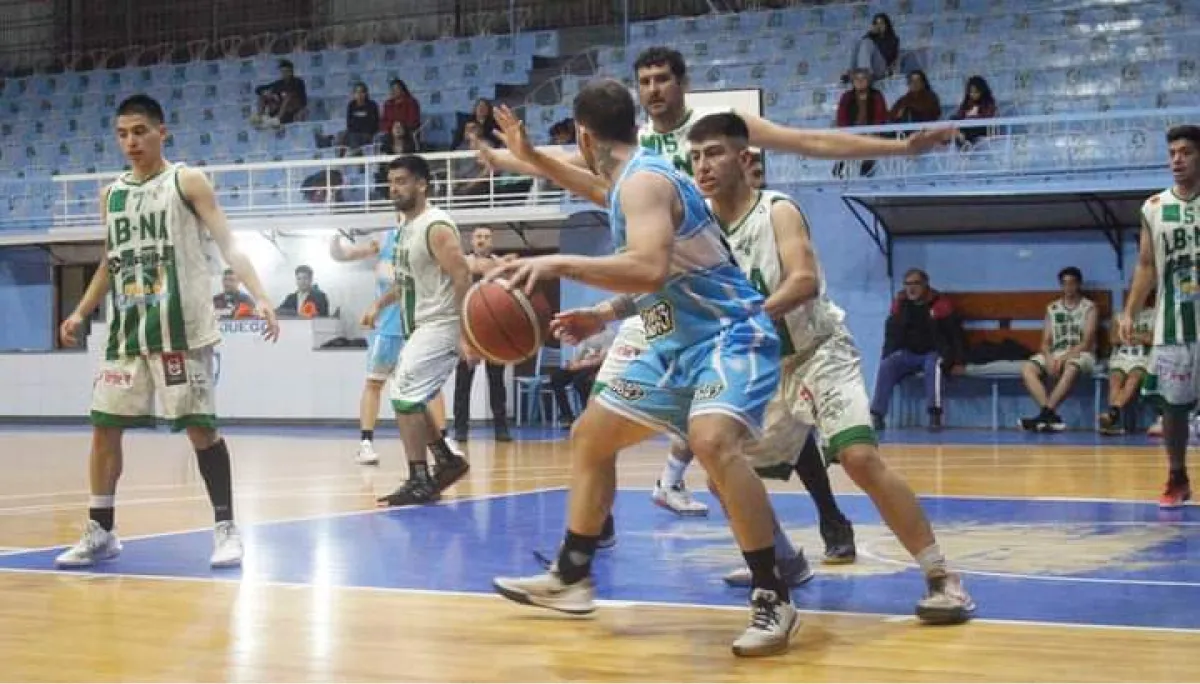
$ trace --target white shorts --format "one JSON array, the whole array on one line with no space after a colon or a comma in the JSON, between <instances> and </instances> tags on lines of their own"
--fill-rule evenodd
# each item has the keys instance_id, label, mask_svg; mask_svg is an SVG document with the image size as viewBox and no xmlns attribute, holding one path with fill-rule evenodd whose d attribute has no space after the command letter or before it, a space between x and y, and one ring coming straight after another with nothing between
<instances>
[{"instance_id":1,"label":"white shorts","mask_svg":"<svg viewBox=\"0 0 1200 684\"><path fill-rule=\"evenodd\" d=\"M763 437L757 442L748 446L745 453L756 469L766 469L783 464L793 464L800 452L809 433L814 427L819 431L826 460L835 463L839 453L849 446L859 444L877 445L877 436L872 426L869 399L861 368L860 354L848 332L841 332L822 343L805 359L790 357L783 359L779 389L767 407Z\"/></svg>"},{"instance_id":2,"label":"white shorts","mask_svg":"<svg viewBox=\"0 0 1200 684\"><path fill-rule=\"evenodd\" d=\"M1081 374L1091 374L1095 366L1095 358L1093 354L1089 352L1082 352L1069 362L1068 364L1077 366ZM1029 361L1039 366L1043 374L1049 374L1049 364L1046 358L1043 354L1038 353L1030 357ZM1062 354L1054 354L1054 358L1059 358Z\"/></svg>"},{"instance_id":3,"label":"white shorts","mask_svg":"<svg viewBox=\"0 0 1200 684\"><path fill-rule=\"evenodd\" d=\"M596 396L614 380L623 376L629 365L649 347L641 318L635 316L622 321L594 381L592 395Z\"/></svg>"},{"instance_id":4,"label":"white shorts","mask_svg":"<svg viewBox=\"0 0 1200 684\"><path fill-rule=\"evenodd\" d=\"M1185 409L1192 409L1200 396L1200 344L1194 343L1185 345L1171 345L1155 346L1152 350L1150 360L1150 371L1143 385L1143 394L1152 400L1170 407Z\"/></svg>"},{"instance_id":5,"label":"white shorts","mask_svg":"<svg viewBox=\"0 0 1200 684\"><path fill-rule=\"evenodd\" d=\"M1148 374L1150 359L1148 354L1132 354L1119 351L1115 351L1110 357L1108 361L1108 370L1110 374L1119 373L1123 375L1128 375L1138 370Z\"/></svg>"},{"instance_id":6,"label":"white shorts","mask_svg":"<svg viewBox=\"0 0 1200 684\"><path fill-rule=\"evenodd\" d=\"M156 418L155 407L156 394L161 405L161 417L169 422L171 429L177 431L189 427L216 428L213 364L214 349L210 346L200 349L102 361L94 381L91 414L91 424L101 427L154 427Z\"/></svg>"},{"instance_id":7,"label":"white shorts","mask_svg":"<svg viewBox=\"0 0 1200 684\"><path fill-rule=\"evenodd\" d=\"M454 318L419 325L404 344L392 380L391 399L394 410L401 414L422 411L427 403L438 395L459 362L460 322Z\"/></svg>"},{"instance_id":8,"label":"white shorts","mask_svg":"<svg viewBox=\"0 0 1200 684\"><path fill-rule=\"evenodd\" d=\"M404 346L404 337L397 335L390 335L376 334L371 340L368 348L366 377L370 380L384 382L391 376L395 369L401 352Z\"/></svg>"}]
</instances>

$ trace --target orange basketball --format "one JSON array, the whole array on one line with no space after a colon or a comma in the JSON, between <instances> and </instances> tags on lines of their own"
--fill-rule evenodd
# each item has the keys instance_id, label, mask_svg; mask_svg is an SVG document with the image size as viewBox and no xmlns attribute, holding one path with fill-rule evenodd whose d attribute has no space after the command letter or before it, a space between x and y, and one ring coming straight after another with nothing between
<instances>
[{"instance_id":1,"label":"orange basketball","mask_svg":"<svg viewBox=\"0 0 1200 684\"><path fill-rule=\"evenodd\" d=\"M469 343L487 360L496 364L516 364L534 356L546 341L550 312L546 299L539 294L529 297L520 291L507 289L505 281L480 281L468 291L463 304L462 329Z\"/></svg>"}]
</instances>

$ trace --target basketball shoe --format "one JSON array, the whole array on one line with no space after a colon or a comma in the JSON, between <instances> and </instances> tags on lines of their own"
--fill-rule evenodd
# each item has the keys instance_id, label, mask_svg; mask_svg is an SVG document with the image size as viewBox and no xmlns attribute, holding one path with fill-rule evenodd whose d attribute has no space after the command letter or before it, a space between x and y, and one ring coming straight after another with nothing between
<instances>
[{"instance_id":1,"label":"basketball shoe","mask_svg":"<svg viewBox=\"0 0 1200 684\"><path fill-rule=\"evenodd\" d=\"M800 628L799 614L792 604L781 600L775 592L767 589L757 588L751 593L751 619L746 631L732 644L732 650L735 655L741 657L759 657L779 654L787 651L791 636Z\"/></svg>"},{"instance_id":2,"label":"basketball shoe","mask_svg":"<svg viewBox=\"0 0 1200 684\"><path fill-rule=\"evenodd\" d=\"M240 534L235 524L231 521L223 521L216 524L214 530L214 549L210 561L211 567L216 568L236 567L241 565L244 553L244 548Z\"/></svg>"},{"instance_id":3,"label":"basketball shoe","mask_svg":"<svg viewBox=\"0 0 1200 684\"><path fill-rule=\"evenodd\" d=\"M379 457L373 446L372 440L362 440L355 458L356 463L363 465L377 465L379 462Z\"/></svg>"},{"instance_id":4,"label":"basketball shoe","mask_svg":"<svg viewBox=\"0 0 1200 684\"><path fill-rule=\"evenodd\" d=\"M940 571L926 576L927 594L917 603L916 614L921 620L929 624L942 625L958 624L968 621L973 617L976 607L974 602L965 590L959 575L944 571Z\"/></svg>"},{"instance_id":5,"label":"basketball shoe","mask_svg":"<svg viewBox=\"0 0 1200 684\"><path fill-rule=\"evenodd\" d=\"M1190 487L1190 483L1186 475L1180 476L1174 473L1172 473L1159 500L1159 507L1162 509L1174 509L1183 507L1192 497L1192 492Z\"/></svg>"},{"instance_id":6,"label":"basketball shoe","mask_svg":"<svg viewBox=\"0 0 1200 684\"><path fill-rule=\"evenodd\" d=\"M414 505L423 505L436 502L440 497L439 493L431 479L427 477L410 477L407 481L390 494L377 499L377 505L384 507L394 507Z\"/></svg>"},{"instance_id":7,"label":"basketball shoe","mask_svg":"<svg viewBox=\"0 0 1200 684\"><path fill-rule=\"evenodd\" d=\"M573 615L585 615L595 611L595 586L590 576L570 585L564 583L559 575L556 567L552 565L545 574L521 578L496 577L493 581L493 586L500 595L512 601L526 605L545 608Z\"/></svg>"},{"instance_id":8,"label":"basketball shoe","mask_svg":"<svg viewBox=\"0 0 1200 684\"><path fill-rule=\"evenodd\" d=\"M656 481L652 496L653 503L680 516L705 516L709 513L707 505L694 499L684 482L668 487L662 486L661 481Z\"/></svg>"},{"instance_id":9,"label":"basketball shoe","mask_svg":"<svg viewBox=\"0 0 1200 684\"><path fill-rule=\"evenodd\" d=\"M99 561L114 559L119 556L122 550L122 546L115 532L107 531L97 522L90 519L81 538L76 544L59 555L55 560L55 564L60 567L88 567Z\"/></svg>"}]
</instances>

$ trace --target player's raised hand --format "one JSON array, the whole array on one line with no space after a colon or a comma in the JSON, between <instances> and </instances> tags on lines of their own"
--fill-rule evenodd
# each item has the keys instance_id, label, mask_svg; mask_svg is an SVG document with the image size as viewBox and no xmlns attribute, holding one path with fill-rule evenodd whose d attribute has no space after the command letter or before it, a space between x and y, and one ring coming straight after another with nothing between
<instances>
[{"instance_id":1,"label":"player's raised hand","mask_svg":"<svg viewBox=\"0 0 1200 684\"><path fill-rule=\"evenodd\" d=\"M944 146L956 138L959 130L953 126L922 129L906 139L909 154L919 155L938 147Z\"/></svg>"},{"instance_id":2,"label":"player's raised hand","mask_svg":"<svg viewBox=\"0 0 1200 684\"><path fill-rule=\"evenodd\" d=\"M602 331L606 324L602 316L592 307L568 310L557 313L550 323L550 331L558 339L570 345L576 345Z\"/></svg>"},{"instance_id":3,"label":"player's raised hand","mask_svg":"<svg viewBox=\"0 0 1200 684\"><path fill-rule=\"evenodd\" d=\"M78 343L78 332L83 323L83 319L75 313L73 313L61 323L59 331L61 341L66 346L76 346Z\"/></svg>"},{"instance_id":4,"label":"player's raised hand","mask_svg":"<svg viewBox=\"0 0 1200 684\"><path fill-rule=\"evenodd\" d=\"M1118 336L1122 344L1129 345L1134 344L1134 327L1132 319L1128 314L1123 313L1119 316L1118 323Z\"/></svg>"},{"instance_id":5,"label":"player's raised hand","mask_svg":"<svg viewBox=\"0 0 1200 684\"><path fill-rule=\"evenodd\" d=\"M490 271L485 277L488 280L506 279L505 286L510 290L522 289L527 296L531 296L538 281L557 278L561 276L561 260L558 255L544 255L535 257L513 259L501 263Z\"/></svg>"},{"instance_id":6,"label":"player's raised hand","mask_svg":"<svg viewBox=\"0 0 1200 684\"><path fill-rule=\"evenodd\" d=\"M275 311L269 305L259 302L256 306L258 316L263 319L265 326L261 337L270 342L277 342L280 334L280 328Z\"/></svg>"},{"instance_id":7,"label":"player's raised hand","mask_svg":"<svg viewBox=\"0 0 1200 684\"><path fill-rule=\"evenodd\" d=\"M495 107L494 115L498 128L498 135L505 144L513 156L524 161L530 161L537 153L525 130L525 126L507 106L502 104Z\"/></svg>"}]
</instances>

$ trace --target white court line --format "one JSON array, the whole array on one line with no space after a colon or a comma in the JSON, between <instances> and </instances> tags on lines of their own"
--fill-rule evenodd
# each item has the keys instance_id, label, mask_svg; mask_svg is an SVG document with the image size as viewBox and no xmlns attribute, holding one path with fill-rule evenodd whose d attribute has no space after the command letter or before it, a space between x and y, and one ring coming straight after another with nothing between
<instances>
[{"instance_id":1,"label":"white court line","mask_svg":"<svg viewBox=\"0 0 1200 684\"><path fill-rule=\"evenodd\" d=\"M217 576L205 577L149 575L133 573L88 573L74 570L1 568L0 573L69 576L92 581L106 579L132 579L169 582L216 583L235 585L243 584L313 590L314 586L309 584L272 580ZM1200 634L1200 628L1190 628L1060 622L988 618L975 618L969 623L1042 627L1048 628L1132 631L1142 632ZM339 590L432 597L458 597L480 599L507 600L493 593L456 590L438 590L348 585L334 587ZM602 607L623 608L652 607L745 612L746 606L641 600L613 600L599 599L595 602ZM916 617L884 613L799 609L801 614L875 618L894 623L907 622L918 623ZM562 617L565 623L577 618Z\"/></svg>"},{"instance_id":2,"label":"white court line","mask_svg":"<svg viewBox=\"0 0 1200 684\"><path fill-rule=\"evenodd\" d=\"M266 525L278 525L346 517L387 514L405 510L412 507L390 508L376 508L318 514L253 523L248 527L256 527ZM442 499L430 506L442 506L491 500L501 498L540 494L562 490L566 487L556 486L523 491L483 494L476 496L467 496L451 499ZM152 533L123 537L121 541L132 541L203 532L211 532L212 526L207 527ZM64 548L68 544L58 544L49 546L27 548L20 551L32 553L49 551Z\"/></svg>"}]
</instances>

